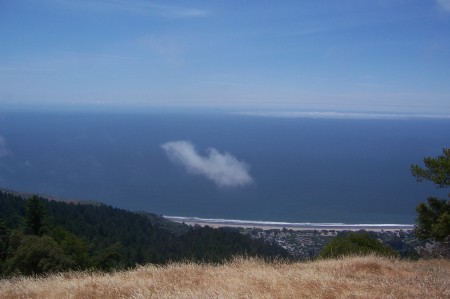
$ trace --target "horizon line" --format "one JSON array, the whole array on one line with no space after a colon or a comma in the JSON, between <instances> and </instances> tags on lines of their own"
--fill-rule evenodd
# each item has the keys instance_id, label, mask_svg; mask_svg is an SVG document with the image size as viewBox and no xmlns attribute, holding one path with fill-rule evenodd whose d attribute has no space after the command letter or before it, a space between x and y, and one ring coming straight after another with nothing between
<instances>
[{"instance_id":1,"label":"horizon line","mask_svg":"<svg viewBox=\"0 0 450 299\"><path fill-rule=\"evenodd\" d=\"M328 119L369 119L391 120L412 119L450 119L450 114L441 114L437 113L435 114L413 113L371 112L351 112L329 111L291 111L276 110L272 111L240 111L233 114L249 116L272 118L305 118Z\"/></svg>"}]
</instances>

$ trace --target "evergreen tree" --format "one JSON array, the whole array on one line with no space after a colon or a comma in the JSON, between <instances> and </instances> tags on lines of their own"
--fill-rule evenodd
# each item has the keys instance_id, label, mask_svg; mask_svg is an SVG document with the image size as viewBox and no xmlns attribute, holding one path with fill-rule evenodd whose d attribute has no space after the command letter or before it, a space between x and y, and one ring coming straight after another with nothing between
<instances>
[{"instance_id":1,"label":"evergreen tree","mask_svg":"<svg viewBox=\"0 0 450 299\"><path fill-rule=\"evenodd\" d=\"M52 272L57 272L72 269L75 267L75 263L70 257L66 256L61 248L51 237L47 236L23 235L17 234L13 236L14 240L12 246L10 246L8 256L4 264L4 274L10 275L13 274L21 274L25 275L40 274Z\"/></svg>"},{"instance_id":2,"label":"evergreen tree","mask_svg":"<svg viewBox=\"0 0 450 299\"><path fill-rule=\"evenodd\" d=\"M108 270L132 267L138 264L154 263L163 264L173 261L187 260L220 263L236 255L257 256L264 258L289 258L288 252L275 244L269 244L261 240L254 240L232 229L215 229L207 227L191 227L169 221L160 216L143 213L135 213L101 204L69 203L58 201L51 201L33 196L27 200L20 196L5 192L0 192L0 218L4 219L8 232L6 256L2 269L3 274L10 275L16 273L33 274L70 269L84 269L88 268ZM24 229L20 230L20 224L25 225ZM3 231L0 227L0 236Z\"/></svg>"},{"instance_id":3,"label":"evergreen tree","mask_svg":"<svg viewBox=\"0 0 450 299\"><path fill-rule=\"evenodd\" d=\"M432 181L435 184L440 188L445 188L450 186L450 148L443 148L443 154L435 158L433 157L427 157L423 159L425 165L425 169L417 165L412 165L411 169L412 175L416 177L419 182L426 180Z\"/></svg>"},{"instance_id":4,"label":"evergreen tree","mask_svg":"<svg viewBox=\"0 0 450 299\"><path fill-rule=\"evenodd\" d=\"M26 232L36 236L40 236L44 233L45 229L47 213L46 209L45 200L41 199L36 196L32 196L26 203L26 214L25 216Z\"/></svg>"},{"instance_id":5,"label":"evergreen tree","mask_svg":"<svg viewBox=\"0 0 450 299\"><path fill-rule=\"evenodd\" d=\"M121 247L120 243L117 242L106 248L100 252L98 256L94 257L94 266L103 270L111 270L116 268L120 268L121 254Z\"/></svg>"},{"instance_id":6,"label":"evergreen tree","mask_svg":"<svg viewBox=\"0 0 450 299\"><path fill-rule=\"evenodd\" d=\"M5 223L1 217L0 219L0 273L1 273L3 266L3 264L6 258L7 254L9 237L9 231L6 226Z\"/></svg>"},{"instance_id":7,"label":"evergreen tree","mask_svg":"<svg viewBox=\"0 0 450 299\"><path fill-rule=\"evenodd\" d=\"M425 203L421 203L417 206L416 210L418 214L416 222L415 231L415 235L420 239L429 239L431 238L440 241L444 240L450 236L450 200L442 200L434 197L430 197L427 204Z\"/></svg>"},{"instance_id":8,"label":"evergreen tree","mask_svg":"<svg viewBox=\"0 0 450 299\"><path fill-rule=\"evenodd\" d=\"M416 221L415 233L418 238L423 239L434 239L440 241L448 240L450 237L450 200L444 200L433 197L428 198L428 203L421 203L417 206L416 210L418 214ZM435 158L431 157L427 157L423 160L425 168L415 165L411 165L411 171L418 181L428 180L434 183L439 188L446 188L450 187L450 148L443 148L443 154Z\"/></svg>"},{"instance_id":9,"label":"evergreen tree","mask_svg":"<svg viewBox=\"0 0 450 299\"><path fill-rule=\"evenodd\" d=\"M83 269L87 268L90 264L88 250L88 245L81 239L75 235L68 231L60 227L55 227L50 234L50 235L58 244L62 249L64 254L73 260L77 269Z\"/></svg>"}]
</instances>

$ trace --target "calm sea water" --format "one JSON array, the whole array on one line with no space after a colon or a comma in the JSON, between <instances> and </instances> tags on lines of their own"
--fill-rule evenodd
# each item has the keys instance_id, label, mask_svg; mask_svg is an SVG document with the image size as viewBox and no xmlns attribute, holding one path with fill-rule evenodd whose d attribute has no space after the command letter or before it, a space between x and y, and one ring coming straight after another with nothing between
<instances>
[{"instance_id":1,"label":"calm sea water","mask_svg":"<svg viewBox=\"0 0 450 299\"><path fill-rule=\"evenodd\" d=\"M414 223L416 205L431 195L446 197L446 193L427 183L418 184L409 172L411 163L421 163L424 156L441 154L441 148L450 146L450 120L360 120L267 118L226 114L134 113L2 112L0 116L0 134L3 138L3 153L0 157L0 187L17 190L44 193L68 198L93 199L125 209L147 211L165 215L294 222L399 223ZM250 173L254 180L252 184L238 188L220 188L202 176L189 174L169 161L160 145L173 140L190 140L201 154L209 147L228 152L251 166Z\"/></svg>"}]
</instances>

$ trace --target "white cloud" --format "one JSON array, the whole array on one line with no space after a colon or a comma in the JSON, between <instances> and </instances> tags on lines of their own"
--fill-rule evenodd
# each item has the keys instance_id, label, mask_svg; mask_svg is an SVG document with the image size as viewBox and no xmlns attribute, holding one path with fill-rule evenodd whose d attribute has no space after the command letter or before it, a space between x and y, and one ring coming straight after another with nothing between
<instances>
[{"instance_id":1,"label":"white cloud","mask_svg":"<svg viewBox=\"0 0 450 299\"><path fill-rule=\"evenodd\" d=\"M208 11L201 9L179 6L163 4L158 4L141 0L79 0L75 1L69 0L47 0L48 3L58 5L70 9L79 9L98 12L125 12L146 15L153 15L171 18L193 18L204 17L210 14Z\"/></svg>"},{"instance_id":2,"label":"white cloud","mask_svg":"<svg viewBox=\"0 0 450 299\"><path fill-rule=\"evenodd\" d=\"M437 3L440 8L446 12L450 13L450 0L436 0Z\"/></svg>"},{"instance_id":3,"label":"white cloud","mask_svg":"<svg viewBox=\"0 0 450 299\"><path fill-rule=\"evenodd\" d=\"M234 187L243 186L252 183L253 179L249 174L249 166L245 163L239 160L229 153L221 153L217 150L213 148L207 149L207 155L203 156L198 153L192 143L187 141L173 141L160 145L164 150L171 161L184 167L188 173L204 176L212 181L220 187Z\"/></svg>"},{"instance_id":4,"label":"white cloud","mask_svg":"<svg viewBox=\"0 0 450 299\"><path fill-rule=\"evenodd\" d=\"M11 155L11 153L8 148L6 142L5 138L4 137L0 135L0 158L10 155Z\"/></svg>"}]
</instances>

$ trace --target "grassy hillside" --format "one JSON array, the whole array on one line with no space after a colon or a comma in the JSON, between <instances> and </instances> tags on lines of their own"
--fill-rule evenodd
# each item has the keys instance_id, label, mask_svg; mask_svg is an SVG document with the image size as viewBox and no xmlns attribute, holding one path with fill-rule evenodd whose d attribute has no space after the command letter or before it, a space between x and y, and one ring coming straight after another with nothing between
<instances>
[{"instance_id":1,"label":"grassy hillside","mask_svg":"<svg viewBox=\"0 0 450 299\"><path fill-rule=\"evenodd\" d=\"M221 265L203 265L188 263L176 263L163 266L142 266L133 270L110 273L99 273L77 272L59 274L41 278L17 278L0 281L0 298L216 298L220 297L235 298L450 298L450 260L423 260L415 262L389 259L371 256L364 257L351 257L339 260L326 260L304 263L269 263L254 259L236 259L232 262Z\"/></svg>"}]
</instances>

